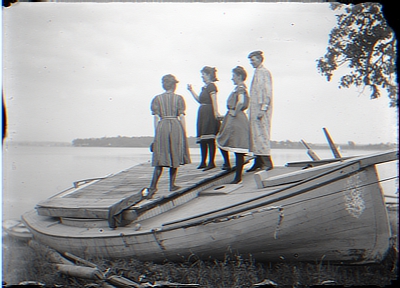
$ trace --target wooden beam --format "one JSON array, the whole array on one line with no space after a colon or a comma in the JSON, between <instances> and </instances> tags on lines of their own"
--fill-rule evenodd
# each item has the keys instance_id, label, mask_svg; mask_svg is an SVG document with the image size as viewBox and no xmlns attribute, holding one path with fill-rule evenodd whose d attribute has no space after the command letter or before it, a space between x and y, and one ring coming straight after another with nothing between
<instances>
[{"instance_id":1,"label":"wooden beam","mask_svg":"<svg viewBox=\"0 0 400 288\"><path fill-rule=\"evenodd\" d=\"M301 170L272 177L267 178L262 180L262 188L264 188L297 182L328 171L342 165L342 162L337 162L324 165Z\"/></svg>"},{"instance_id":2,"label":"wooden beam","mask_svg":"<svg viewBox=\"0 0 400 288\"><path fill-rule=\"evenodd\" d=\"M338 150L329 133L326 128L323 128L323 130L327 139L328 143L333 154L335 158L342 158L342 157Z\"/></svg>"},{"instance_id":3,"label":"wooden beam","mask_svg":"<svg viewBox=\"0 0 400 288\"><path fill-rule=\"evenodd\" d=\"M374 154L366 156L362 156L350 158L350 160L344 160L344 158L339 159L337 158L335 162L326 164L289 173L273 176L268 177L269 175L263 172L255 173L256 182L259 189L268 187L297 182L316 175L326 172L347 162L359 162L361 168L381 163L387 162L394 161L398 159L398 151L389 151L387 152Z\"/></svg>"},{"instance_id":4,"label":"wooden beam","mask_svg":"<svg viewBox=\"0 0 400 288\"><path fill-rule=\"evenodd\" d=\"M301 143L306 147L307 151L307 153L313 161L317 161L320 160L319 156L315 153L309 145L303 140L301 140Z\"/></svg>"}]
</instances>

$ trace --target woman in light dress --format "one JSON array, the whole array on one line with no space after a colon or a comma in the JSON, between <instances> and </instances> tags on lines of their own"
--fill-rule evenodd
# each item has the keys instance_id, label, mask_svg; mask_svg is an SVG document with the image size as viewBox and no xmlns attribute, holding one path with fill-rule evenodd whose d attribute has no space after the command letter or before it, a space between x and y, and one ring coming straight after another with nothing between
<instances>
[{"instance_id":1,"label":"woman in light dress","mask_svg":"<svg viewBox=\"0 0 400 288\"><path fill-rule=\"evenodd\" d=\"M220 128L220 132L217 136L217 143L222 153L224 160L223 169L228 170L230 169L229 152L235 153L236 163L236 172L235 177L231 184L239 184L242 180L242 174L244 162L244 155L249 152L250 133L249 122L244 110L248 109L249 102L249 98L246 86L243 82L247 79L247 74L243 67L237 66L232 71L232 82L236 85L234 91L232 92L227 100L227 108L228 110Z\"/></svg>"}]
</instances>

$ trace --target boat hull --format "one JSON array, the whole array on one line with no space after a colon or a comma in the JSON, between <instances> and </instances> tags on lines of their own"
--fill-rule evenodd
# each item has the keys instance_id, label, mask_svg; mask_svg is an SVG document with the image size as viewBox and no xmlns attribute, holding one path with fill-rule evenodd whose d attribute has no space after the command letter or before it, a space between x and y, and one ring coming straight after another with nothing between
<instances>
[{"instance_id":1,"label":"boat hull","mask_svg":"<svg viewBox=\"0 0 400 288\"><path fill-rule=\"evenodd\" d=\"M284 189L255 198L233 206L173 222L163 222L161 215L122 227L116 229L71 227L64 225L56 218L37 215L34 210L23 215L23 220L37 240L61 252L69 252L86 258L95 257L113 258L130 257L142 260L159 262L167 259L173 261L186 261L192 259L223 259L229 255L249 257L258 261L327 261L357 263L381 262L388 251L390 243L390 229L384 201L375 166L359 169L357 165L346 167L300 183Z\"/></svg>"}]
</instances>

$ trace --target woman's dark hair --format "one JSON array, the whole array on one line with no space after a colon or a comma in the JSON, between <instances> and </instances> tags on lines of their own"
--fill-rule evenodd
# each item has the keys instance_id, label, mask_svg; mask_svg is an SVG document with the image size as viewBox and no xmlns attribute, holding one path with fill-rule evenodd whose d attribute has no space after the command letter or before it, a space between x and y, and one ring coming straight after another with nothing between
<instances>
[{"instance_id":1,"label":"woman's dark hair","mask_svg":"<svg viewBox=\"0 0 400 288\"><path fill-rule=\"evenodd\" d=\"M234 73L239 76L241 76L243 81L245 81L247 77L247 74L244 68L240 66L235 67L232 71Z\"/></svg>"},{"instance_id":2,"label":"woman's dark hair","mask_svg":"<svg viewBox=\"0 0 400 288\"><path fill-rule=\"evenodd\" d=\"M174 90L175 92L176 87L176 83L180 83L179 82L172 74L169 74L162 77L162 87L166 90Z\"/></svg>"},{"instance_id":3,"label":"woman's dark hair","mask_svg":"<svg viewBox=\"0 0 400 288\"><path fill-rule=\"evenodd\" d=\"M206 66L201 70L201 72L206 74L210 76L210 80L213 82L218 81L216 74L217 70L215 69L217 68Z\"/></svg>"}]
</instances>

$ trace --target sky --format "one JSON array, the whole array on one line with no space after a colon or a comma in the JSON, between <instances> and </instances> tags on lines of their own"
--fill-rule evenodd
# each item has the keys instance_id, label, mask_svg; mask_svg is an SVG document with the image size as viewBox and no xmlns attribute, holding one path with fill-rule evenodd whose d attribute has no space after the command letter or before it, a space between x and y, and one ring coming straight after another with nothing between
<instances>
[{"instance_id":1,"label":"sky","mask_svg":"<svg viewBox=\"0 0 400 288\"><path fill-rule=\"evenodd\" d=\"M225 115L227 98L234 88L231 70L238 65L244 67L248 74L246 83L249 88L254 71L246 56L253 50L263 50L265 57L264 66L272 73L274 105L271 141L305 141L311 143L326 143L322 128L326 126L336 144L352 141L358 144L397 142L397 110L389 107L389 100L385 92L380 99L369 100L369 90L360 88L338 89L341 70L336 72L330 83L317 71L316 60L325 54L331 29L336 25L336 18L328 3L34 3L22 2L3 9L3 84L8 120L8 139L16 141L52 141L69 142L77 138L153 136L154 131L150 103L153 97L162 93L161 79L164 74L174 74L179 81L176 93L186 98L187 136L196 136L196 124L198 105L186 88L190 83L198 94L203 86L200 70L205 66L217 67L218 104L220 113Z\"/></svg>"}]
</instances>

